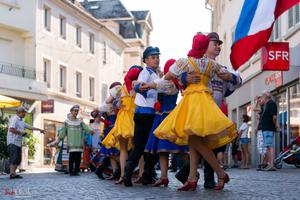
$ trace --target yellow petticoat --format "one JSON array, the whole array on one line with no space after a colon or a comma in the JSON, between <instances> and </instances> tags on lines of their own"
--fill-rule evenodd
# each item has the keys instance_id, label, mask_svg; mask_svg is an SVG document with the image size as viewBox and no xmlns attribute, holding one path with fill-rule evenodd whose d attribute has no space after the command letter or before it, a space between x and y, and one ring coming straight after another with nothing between
<instances>
[{"instance_id":1,"label":"yellow petticoat","mask_svg":"<svg viewBox=\"0 0 300 200\"><path fill-rule=\"evenodd\" d=\"M110 148L113 147L119 149L120 149L119 138L121 137L125 139L128 139L128 149L129 151L132 147L132 140L134 133L134 119L133 121L134 116L135 106L134 102L135 96L130 96L125 86L124 87L123 85L122 90L125 95L124 97L121 97L121 104L122 106L117 115L116 121L114 126L113 128L108 134L102 142L102 143L106 148Z\"/></svg>"},{"instance_id":2,"label":"yellow petticoat","mask_svg":"<svg viewBox=\"0 0 300 200\"><path fill-rule=\"evenodd\" d=\"M188 86L181 101L175 108L159 126L154 132L154 135L161 139L166 139L179 145L187 145L188 141L189 135L196 135L202 137L207 146L211 149L215 149L231 142L237 135L236 125L226 117L214 101L210 89L207 87L209 79L208 75L211 69L211 61L205 73L200 73L201 79L200 84L192 84Z\"/></svg>"}]
</instances>

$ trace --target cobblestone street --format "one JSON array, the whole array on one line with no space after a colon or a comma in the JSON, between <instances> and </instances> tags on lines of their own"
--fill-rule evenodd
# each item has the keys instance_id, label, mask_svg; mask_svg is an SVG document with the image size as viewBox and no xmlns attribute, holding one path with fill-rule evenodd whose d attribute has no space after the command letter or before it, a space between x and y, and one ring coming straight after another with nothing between
<instances>
[{"instance_id":1,"label":"cobblestone street","mask_svg":"<svg viewBox=\"0 0 300 200\"><path fill-rule=\"evenodd\" d=\"M16 180L9 180L7 176L0 176L0 186L1 190L0 199L45 199L49 200L68 199L72 200L77 199L83 200L96 199L133 199L137 200L152 199L159 199L163 200L170 199L174 200L179 199L257 199L299 199L300 191L299 181L300 175L300 169L291 168L273 172L258 172L252 169L250 170L230 169L228 172L231 178L230 183L225 187L224 191L214 191L203 189L203 180L201 180L196 192L177 192L176 189L180 184L174 177L174 173L170 173L171 182L168 188L153 188L145 186L136 185L131 188L126 188L122 185L118 186L113 182L100 180L92 173L84 173L79 177L70 177L64 174L55 172L39 173L30 173L24 174L24 179ZM16 194L10 194L13 190Z\"/></svg>"}]
</instances>

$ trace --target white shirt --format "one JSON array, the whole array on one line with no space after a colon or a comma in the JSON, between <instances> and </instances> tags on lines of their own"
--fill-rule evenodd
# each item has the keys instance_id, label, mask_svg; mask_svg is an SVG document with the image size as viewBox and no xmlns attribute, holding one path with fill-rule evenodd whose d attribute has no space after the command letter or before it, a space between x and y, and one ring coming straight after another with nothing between
<instances>
[{"instance_id":1,"label":"white shirt","mask_svg":"<svg viewBox=\"0 0 300 200\"><path fill-rule=\"evenodd\" d=\"M19 131L23 131L22 132L26 129L25 128L29 127L19 116L15 115L9 119L9 123L7 137L7 145L12 144L17 145L15 146L21 147L22 145L22 140L23 136L21 135L15 134L9 131L10 128L14 128Z\"/></svg>"},{"instance_id":2,"label":"white shirt","mask_svg":"<svg viewBox=\"0 0 300 200\"><path fill-rule=\"evenodd\" d=\"M137 106L144 107L154 108L154 104L156 103L158 94L158 91L154 89L151 89L146 92L146 97L139 93L137 93L135 99L135 103ZM146 67L140 73L137 82L150 83L154 82L157 79L159 79L158 75L151 69L148 68L150 67Z\"/></svg>"},{"instance_id":3,"label":"white shirt","mask_svg":"<svg viewBox=\"0 0 300 200\"><path fill-rule=\"evenodd\" d=\"M242 133L240 137L241 138L248 138L248 133L249 127L248 123L244 122L243 122L239 129L239 132L243 131L242 132Z\"/></svg>"}]
</instances>

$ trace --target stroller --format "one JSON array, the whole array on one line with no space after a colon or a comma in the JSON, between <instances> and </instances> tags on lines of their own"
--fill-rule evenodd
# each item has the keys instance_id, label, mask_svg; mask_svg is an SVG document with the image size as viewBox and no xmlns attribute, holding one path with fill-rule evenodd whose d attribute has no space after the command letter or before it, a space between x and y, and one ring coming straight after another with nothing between
<instances>
[{"instance_id":1,"label":"stroller","mask_svg":"<svg viewBox=\"0 0 300 200\"><path fill-rule=\"evenodd\" d=\"M300 168L300 136L297 137L297 138L286 147L284 149L275 160L274 164L277 169L281 169L283 165L283 161L284 162L288 164L294 165L298 168Z\"/></svg>"}]
</instances>

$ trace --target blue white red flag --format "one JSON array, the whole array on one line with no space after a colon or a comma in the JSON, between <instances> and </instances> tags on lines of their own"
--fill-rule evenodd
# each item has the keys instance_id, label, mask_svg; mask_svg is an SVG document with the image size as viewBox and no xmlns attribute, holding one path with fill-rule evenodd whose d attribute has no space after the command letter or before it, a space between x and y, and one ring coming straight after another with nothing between
<instances>
[{"instance_id":1,"label":"blue white red flag","mask_svg":"<svg viewBox=\"0 0 300 200\"><path fill-rule=\"evenodd\" d=\"M267 43L271 35L274 23L277 18L284 12L296 4L300 2L300 0L245 0L237 25L235 32L235 40L231 48L230 60L234 69L237 69L243 64L247 61L263 46Z\"/></svg>"}]
</instances>

